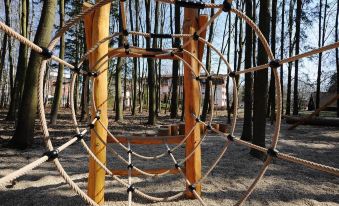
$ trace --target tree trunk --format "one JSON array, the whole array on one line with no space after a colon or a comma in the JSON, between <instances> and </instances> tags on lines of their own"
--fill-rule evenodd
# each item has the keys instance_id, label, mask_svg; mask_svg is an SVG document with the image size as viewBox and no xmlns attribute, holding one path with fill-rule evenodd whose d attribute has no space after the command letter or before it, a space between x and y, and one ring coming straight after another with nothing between
<instances>
[{"instance_id":1,"label":"tree trunk","mask_svg":"<svg viewBox=\"0 0 339 206\"><path fill-rule=\"evenodd\" d=\"M298 55L300 51L300 30L301 22L302 4L302 0L297 0L296 22L296 48L295 55ZM294 86L294 90L293 109L293 115L298 115L299 107L298 87L298 83L299 63L298 59L295 63L295 67Z\"/></svg>"},{"instance_id":2,"label":"tree trunk","mask_svg":"<svg viewBox=\"0 0 339 206\"><path fill-rule=\"evenodd\" d=\"M266 124L267 102L268 71L266 70L256 71L254 77L254 88L253 121L253 138L252 143L260 146L265 147ZM270 9L271 0L264 0L266 1L261 1L260 6L259 23L259 27L266 39L269 39L270 33ZM258 49L258 65L264 64L268 62L268 58L265 52L265 50L261 42L259 40ZM261 158L263 155L263 153L251 148L251 154L256 157Z\"/></svg>"},{"instance_id":3,"label":"tree trunk","mask_svg":"<svg viewBox=\"0 0 339 206\"><path fill-rule=\"evenodd\" d=\"M339 31L338 27L339 23L339 3L337 3L336 21L335 24L335 42L338 42L339 40ZM337 77L337 95L339 95L339 50L337 47L336 50L336 65L337 75L336 73ZM337 101L337 117L339 117L339 98Z\"/></svg>"},{"instance_id":4,"label":"tree trunk","mask_svg":"<svg viewBox=\"0 0 339 206\"><path fill-rule=\"evenodd\" d=\"M245 86L244 107L244 117L243 130L242 134L241 139L247 141L251 141L253 136L252 133L252 115L253 101L252 97L253 81L253 77L252 73L246 73L245 76ZM251 68L252 64L252 55L253 35L252 28L247 24L246 23L245 50L245 68ZM252 0L247 0L245 1L246 9L246 13L249 18L252 18L252 10L253 12L252 5L253 4Z\"/></svg>"},{"instance_id":5,"label":"tree trunk","mask_svg":"<svg viewBox=\"0 0 339 206\"><path fill-rule=\"evenodd\" d=\"M326 27L327 13L327 0L325 1L325 5L322 4L322 0L320 0L319 19L319 40L318 45L319 47L323 47L325 42ZM323 53L319 53L318 64L317 82L316 91L316 108L317 110L320 106L320 102L321 84L322 66L322 59ZM324 15L323 19L322 18L322 6L324 6ZM323 21L323 23L321 23L321 20L324 20Z\"/></svg>"},{"instance_id":6,"label":"tree trunk","mask_svg":"<svg viewBox=\"0 0 339 206\"><path fill-rule=\"evenodd\" d=\"M25 78L27 68L28 52L26 44L20 43L18 60L17 67L16 76L14 86L14 90L11 99L10 107L9 108L6 119L10 121L14 121L16 118L16 111L18 110L19 104L21 100L23 89ZM25 37L27 37L27 32L28 20L27 9L29 2L29 0L21 0L21 5L20 10L21 8L20 25L21 35Z\"/></svg>"},{"instance_id":7,"label":"tree trunk","mask_svg":"<svg viewBox=\"0 0 339 206\"><path fill-rule=\"evenodd\" d=\"M201 119L202 121L206 121L208 110L212 105L209 105L211 96L211 91L212 87L211 81L206 81L205 90L205 94L204 99L202 112ZM211 72L211 48L209 47L207 47L206 56L206 68L208 72ZM214 28L214 22L212 22L209 28L209 32L208 41L210 43L212 43L213 34ZM214 16L214 9L211 9L211 12L210 17ZM211 3L214 3L214 0L212 0Z\"/></svg>"},{"instance_id":8,"label":"tree trunk","mask_svg":"<svg viewBox=\"0 0 339 206\"><path fill-rule=\"evenodd\" d=\"M39 53L31 52L28 68L30 69L26 76L24 89L23 96L19 111L18 123L13 137L11 143L15 146L19 148L25 148L33 144L33 142L35 121L37 112L37 97L38 75L42 59ZM57 1L51 0L45 0L43 6L41 14L40 22L37 30L34 42L38 45L43 46L47 46L51 38L52 31L54 23L56 7Z\"/></svg>"},{"instance_id":9,"label":"tree trunk","mask_svg":"<svg viewBox=\"0 0 339 206\"><path fill-rule=\"evenodd\" d=\"M280 55L280 59L284 59L284 49L285 31L285 8L286 0L282 0L282 11L281 15L282 19L281 28L281 42ZM281 104L282 110L282 116L284 113L284 74L283 69L284 71L284 65L281 65L280 74L281 90L282 100Z\"/></svg>"},{"instance_id":10,"label":"tree trunk","mask_svg":"<svg viewBox=\"0 0 339 206\"><path fill-rule=\"evenodd\" d=\"M5 67L5 63L7 51L8 38L9 38L7 34L5 32L2 45L1 59L0 62L0 82L2 82L2 79L3 71ZM10 0L4 0L5 10L5 22L9 27L10 25L10 20L9 16L10 8Z\"/></svg>"},{"instance_id":11,"label":"tree trunk","mask_svg":"<svg viewBox=\"0 0 339 206\"><path fill-rule=\"evenodd\" d=\"M156 101L155 80L156 80L154 59L150 58L147 59L148 67L148 100L149 102L148 107L149 111L148 120L148 124L154 125L156 122L156 112L155 114ZM145 0L146 14L146 32L149 33L151 32L151 0ZM151 46L151 42L150 38L146 38L146 48L150 48ZM154 18L156 23L158 18ZM160 4L157 1L156 4Z\"/></svg>"},{"instance_id":12,"label":"tree trunk","mask_svg":"<svg viewBox=\"0 0 339 206\"><path fill-rule=\"evenodd\" d=\"M289 36L289 56L290 58L293 54L293 20L294 2L296 0L290 0L289 11L289 31L288 29ZM292 71L292 62L288 63L288 76L287 91L286 110L286 115L290 115L291 105L291 83L292 79L291 75Z\"/></svg>"},{"instance_id":13,"label":"tree trunk","mask_svg":"<svg viewBox=\"0 0 339 206\"><path fill-rule=\"evenodd\" d=\"M274 74L273 69L271 69L270 82L269 91L268 110L268 118L269 116L272 125L275 119L275 78ZM271 38L271 49L273 53L274 57L275 56L276 46L276 36L277 16L277 0L272 0L272 15Z\"/></svg>"},{"instance_id":14,"label":"tree trunk","mask_svg":"<svg viewBox=\"0 0 339 206\"><path fill-rule=\"evenodd\" d=\"M158 73L159 61L160 60L154 59L153 58L154 66L154 70L153 68L154 75L153 73L154 79L154 96L155 112L155 116L158 116L159 110L158 88L159 89L161 88L159 87L158 86L158 75L161 75ZM159 28L159 18L161 18L160 15L160 5L158 1L155 2L155 7L154 16L157 17L154 21L154 33L160 33L158 32ZM156 48L158 47L157 38L153 38L152 48ZM153 119L152 122L153 125L155 122L153 123Z\"/></svg>"},{"instance_id":15,"label":"tree trunk","mask_svg":"<svg viewBox=\"0 0 339 206\"><path fill-rule=\"evenodd\" d=\"M133 117L136 113L137 100L137 96L138 92L137 90L137 86L138 82L137 83L138 75L138 58L133 58L133 92L132 109L132 113ZM137 0L135 0L135 25L135 30L138 31L139 31L139 1ZM132 5L132 0L130 0L130 5L129 3L130 9L130 13L131 29L134 30L133 25ZM139 41L138 40L138 36L134 36L133 40L133 44L136 46L138 46Z\"/></svg>"},{"instance_id":16,"label":"tree trunk","mask_svg":"<svg viewBox=\"0 0 339 206\"><path fill-rule=\"evenodd\" d=\"M124 76L124 82L123 97L123 111L126 111L126 107L128 106L126 106L127 96L127 68L125 63Z\"/></svg>"},{"instance_id":17,"label":"tree trunk","mask_svg":"<svg viewBox=\"0 0 339 206\"><path fill-rule=\"evenodd\" d=\"M253 32L252 32L253 34L253 38L252 36L253 42L253 44L252 48L253 46L252 57L252 66L256 66L256 51L257 41L257 37L255 33ZM257 23L256 22L257 15L256 13L257 9L257 5L256 0L253 0L253 22Z\"/></svg>"},{"instance_id":18,"label":"tree trunk","mask_svg":"<svg viewBox=\"0 0 339 206\"><path fill-rule=\"evenodd\" d=\"M54 97L52 106L51 111L51 116L50 123L51 125L55 125L57 121L57 117L61 99L63 94L62 89L64 77L64 66L63 64L59 64L58 73L55 88ZM65 6L65 2L64 0L60 0L59 3L59 12L60 24L60 28L64 26ZM65 54L65 37L63 34L60 39L60 51L59 56L62 60L63 59Z\"/></svg>"},{"instance_id":19,"label":"tree trunk","mask_svg":"<svg viewBox=\"0 0 339 206\"><path fill-rule=\"evenodd\" d=\"M227 119L228 125L231 121L231 116L230 99L229 84L230 80L229 76L227 76L226 83L226 96L227 102L226 100L227 115ZM232 19L230 16L229 21L229 26L228 24L229 30L228 40L227 55L227 61L230 62L230 57L231 39L231 35Z\"/></svg>"},{"instance_id":20,"label":"tree trunk","mask_svg":"<svg viewBox=\"0 0 339 206\"><path fill-rule=\"evenodd\" d=\"M178 114L178 97L179 93L178 89L179 85L179 74L180 64L178 60L173 60L172 72L172 93L170 110L171 110L170 114L171 118L176 118ZM175 34L180 34L181 29L180 18L180 8L179 6L175 6ZM178 47L181 43L181 42L180 38L176 38L174 42L173 48L174 47Z\"/></svg>"},{"instance_id":21,"label":"tree trunk","mask_svg":"<svg viewBox=\"0 0 339 206\"><path fill-rule=\"evenodd\" d=\"M123 106L122 87L122 73L124 62L125 64L125 59L120 57L117 60L116 70L115 81L115 110L116 114L115 117L115 121L122 121L123 119ZM119 36L119 46L122 46L123 44L123 37L121 36ZM122 22L120 17L119 24L119 31L122 32ZM119 8L119 13L121 13L120 6Z\"/></svg>"}]
</instances>

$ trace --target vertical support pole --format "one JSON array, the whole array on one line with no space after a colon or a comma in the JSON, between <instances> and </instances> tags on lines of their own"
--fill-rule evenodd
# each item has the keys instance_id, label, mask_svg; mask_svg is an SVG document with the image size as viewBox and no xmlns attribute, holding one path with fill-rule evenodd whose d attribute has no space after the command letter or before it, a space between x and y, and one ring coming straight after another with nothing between
<instances>
[{"instance_id":1,"label":"vertical support pole","mask_svg":"<svg viewBox=\"0 0 339 206\"><path fill-rule=\"evenodd\" d=\"M185 100L184 104L185 108L185 135L187 135L192 129L196 123L195 117L191 114L199 115L200 92L199 87L199 83L195 81L190 68L184 65L184 82ZM194 183L201 178L201 147L196 148L194 153L186 162L186 175L188 179L191 183ZM184 8L184 23L183 32L186 34L192 34L199 29L199 20L202 22L207 21L208 18L204 17L199 17L198 10L194 9ZM186 155L190 154L198 144L200 140L200 128L201 127L197 126L188 138L186 142ZM202 59L203 53L203 45L199 44L198 41L190 40L186 38L184 41L184 45L187 41L191 41L185 49L190 52L197 58ZM198 76L200 72L200 68L198 62L192 57L190 55L184 54L183 58L191 65L193 72ZM201 192L201 184L197 184L199 185L195 185L196 191L200 196ZM189 198L194 198L194 195L186 188L186 196ZM206 35L205 30L201 35Z\"/></svg>"},{"instance_id":2,"label":"vertical support pole","mask_svg":"<svg viewBox=\"0 0 339 206\"><path fill-rule=\"evenodd\" d=\"M90 57L90 67L91 71L105 71L95 78L94 98L95 104L100 106L100 121L106 126L108 125L107 108L107 104L106 102L108 94L107 75L108 62L103 65L99 68L93 68L93 65L108 53L108 42L107 42L100 45L97 49ZM110 4L106 4L91 14L85 17L86 42L90 44L89 48L93 45L109 35ZM105 171L90 157L89 165L88 194L94 201L100 205L104 203ZM102 163L106 165L106 148L99 138L100 138L106 143L107 133L99 124L95 124L95 129L98 135L91 131L91 150ZM106 61L107 57L100 60L102 61ZM93 109L92 111L92 116L95 116ZM84 4L85 8L89 4Z\"/></svg>"}]
</instances>

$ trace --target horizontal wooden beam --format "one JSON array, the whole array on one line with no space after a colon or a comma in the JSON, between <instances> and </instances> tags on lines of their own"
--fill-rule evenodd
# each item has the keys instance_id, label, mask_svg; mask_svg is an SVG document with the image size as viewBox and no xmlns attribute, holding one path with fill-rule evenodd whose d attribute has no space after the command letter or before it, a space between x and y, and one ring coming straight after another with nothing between
<instances>
[{"instance_id":1,"label":"horizontal wooden beam","mask_svg":"<svg viewBox=\"0 0 339 206\"><path fill-rule=\"evenodd\" d=\"M141 136L137 136L121 137L121 136L116 137L119 142L125 144L127 144L129 141L130 144L149 145L155 145L164 144L165 142L168 144L178 144L186 137L183 135L179 135L177 136L144 136L146 137ZM113 139L108 137L108 143L116 143Z\"/></svg>"},{"instance_id":2,"label":"horizontal wooden beam","mask_svg":"<svg viewBox=\"0 0 339 206\"><path fill-rule=\"evenodd\" d=\"M159 59L163 59L178 60L178 58L169 54L166 54L169 52L163 51L148 51L147 49L143 48L131 48L129 49L129 53L126 53L126 50L123 48L111 48L110 50L109 48L108 56L109 58L114 57L131 57L146 58L150 58L150 57ZM182 54L180 53L175 54L180 57L182 57ZM162 55L160 56L154 56L156 55Z\"/></svg>"},{"instance_id":3,"label":"horizontal wooden beam","mask_svg":"<svg viewBox=\"0 0 339 206\"><path fill-rule=\"evenodd\" d=\"M88 2L84 2L83 5L83 10L85 10L90 8L94 5Z\"/></svg>"},{"instance_id":4,"label":"horizontal wooden beam","mask_svg":"<svg viewBox=\"0 0 339 206\"><path fill-rule=\"evenodd\" d=\"M147 169L148 170L144 170L145 172L153 174L161 174L165 172L170 169ZM126 169L122 170L112 170L110 171L114 174L112 175L124 176L128 176L128 170ZM176 168L172 169L171 168L168 174L178 174L179 172ZM139 172L135 170L132 170L132 176L140 176L143 175ZM185 169L181 169L184 171L185 171Z\"/></svg>"}]
</instances>

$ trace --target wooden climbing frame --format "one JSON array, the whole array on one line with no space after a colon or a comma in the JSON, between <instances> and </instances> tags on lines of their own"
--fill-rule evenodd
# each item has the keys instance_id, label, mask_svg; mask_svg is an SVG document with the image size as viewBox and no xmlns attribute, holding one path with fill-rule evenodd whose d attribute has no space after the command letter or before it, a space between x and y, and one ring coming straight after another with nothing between
<instances>
[{"instance_id":1,"label":"wooden climbing frame","mask_svg":"<svg viewBox=\"0 0 339 206\"><path fill-rule=\"evenodd\" d=\"M198 77L200 73L200 66L196 58L201 62L203 56L205 43L188 38L184 38L184 49L191 53L191 55L185 54L155 56L155 58L170 59L174 60L180 58L184 59L190 66L184 65L184 91L186 100L184 104L185 110L185 135L181 135L167 138L169 142L178 144L184 137L188 135L186 142L186 155L193 153L186 161L186 166L183 170L190 182L196 182L202 177L201 172L201 150L199 144L201 137L200 126L195 127L197 123L194 115L199 116L200 108L200 93L199 82L194 80L192 72ZM108 43L104 43L99 46L96 51L89 56L89 62L91 71L103 70L105 73L100 73L99 77L95 79L94 101L96 105L100 105L101 114L100 115L100 120L106 128L108 123L107 110L107 70L108 64L106 59L114 57L147 57L165 53L161 51L152 51L142 48L130 48L130 52L126 53L124 49L112 49L108 48ZM84 16L84 21L86 37L86 41L88 48L93 47L96 43L105 38L109 35L109 17L110 5L108 4L93 12ZM89 164L88 195L99 204L104 204L105 173L93 159L90 159ZM183 31L187 34L193 34L208 22L208 15L199 15L197 9L188 8L184 8L184 22ZM91 132L91 149L101 162L106 163L106 148L107 138L99 141L99 137L107 137L107 132L102 127L96 124L95 129L96 133ZM135 138L130 142L128 138L118 137L117 139L122 143L128 142L132 144L154 144L163 143L163 138L161 139L147 137L147 138L140 137L139 139ZM114 170L112 174L123 175L127 175L129 171ZM186 195L189 199L195 197L188 188L187 184ZM194 187L197 194L201 195L201 185L200 183ZM198 35L203 38L206 38L206 28L203 28ZM167 169L148 170L155 174L164 172ZM92 5L88 3L83 3L83 10L90 8ZM179 172L174 169L169 172L169 174L175 174ZM126 29L126 22L123 20L123 29ZM137 171L131 175L140 175ZM98 69L98 62L103 62ZM110 140L109 143L115 143Z\"/></svg>"}]
</instances>

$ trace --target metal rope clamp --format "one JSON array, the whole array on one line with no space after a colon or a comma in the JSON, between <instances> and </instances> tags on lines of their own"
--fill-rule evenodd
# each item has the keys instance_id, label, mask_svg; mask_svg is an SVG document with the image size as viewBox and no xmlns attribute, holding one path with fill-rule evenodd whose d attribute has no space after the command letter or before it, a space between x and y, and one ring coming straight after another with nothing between
<instances>
[{"instance_id":1,"label":"metal rope clamp","mask_svg":"<svg viewBox=\"0 0 339 206\"><path fill-rule=\"evenodd\" d=\"M47 156L48 158L47 162L48 161L49 162L54 160L59 157L59 150L57 149L55 149L44 153L43 156Z\"/></svg>"},{"instance_id":2,"label":"metal rope clamp","mask_svg":"<svg viewBox=\"0 0 339 206\"><path fill-rule=\"evenodd\" d=\"M227 1L229 0L224 0L223 5L222 11L223 10L225 12L230 12L232 8L232 4Z\"/></svg>"},{"instance_id":3,"label":"metal rope clamp","mask_svg":"<svg viewBox=\"0 0 339 206\"><path fill-rule=\"evenodd\" d=\"M272 157L277 157L279 153L279 151L277 149L273 148L269 148L267 151L267 155L271 156Z\"/></svg>"},{"instance_id":4,"label":"metal rope clamp","mask_svg":"<svg viewBox=\"0 0 339 206\"><path fill-rule=\"evenodd\" d=\"M130 185L127 189L127 193L132 192L133 193L134 192L136 188L132 185Z\"/></svg>"},{"instance_id":5,"label":"metal rope clamp","mask_svg":"<svg viewBox=\"0 0 339 206\"><path fill-rule=\"evenodd\" d=\"M47 48L45 47L41 47L42 51L41 50L40 55L46 60L51 59L53 55L53 52Z\"/></svg>"}]
</instances>

